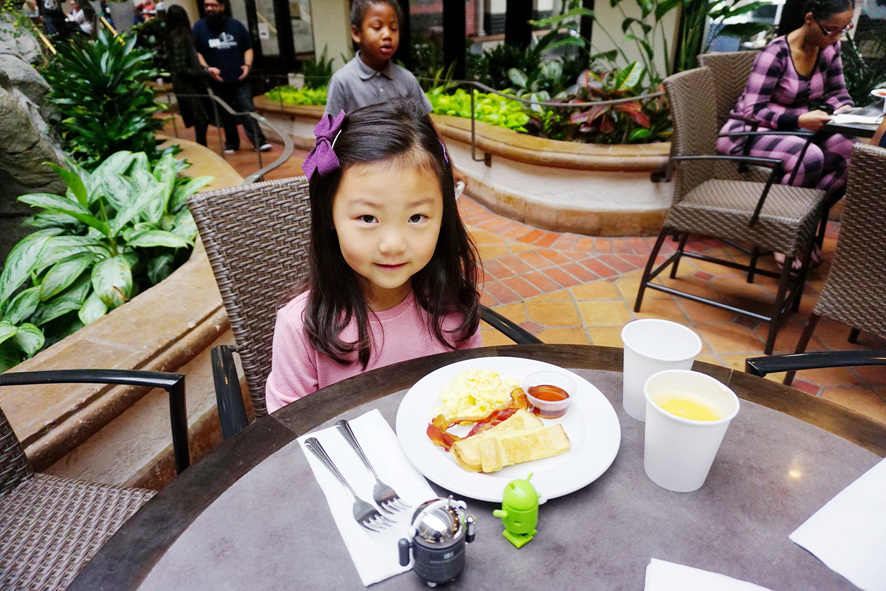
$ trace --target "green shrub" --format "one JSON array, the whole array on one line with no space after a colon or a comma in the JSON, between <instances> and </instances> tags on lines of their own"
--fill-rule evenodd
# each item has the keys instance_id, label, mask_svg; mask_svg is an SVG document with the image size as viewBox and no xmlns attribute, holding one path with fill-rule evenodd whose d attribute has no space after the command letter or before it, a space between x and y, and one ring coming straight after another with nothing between
<instances>
[{"instance_id":1,"label":"green shrub","mask_svg":"<svg viewBox=\"0 0 886 591\"><path fill-rule=\"evenodd\" d=\"M145 153L150 161L157 160L155 132L162 127L162 120L152 115L164 107L155 101L154 94L145 83L156 78L161 74L152 64L153 53L136 47L136 37L114 37L102 29L96 40L91 42L81 38L58 44L58 55L43 74L52 88L49 99L58 106L63 120L60 130L65 143L65 149L89 171L108 155L122 150Z\"/></svg>"},{"instance_id":2,"label":"green shrub","mask_svg":"<svg viewBox=\"0 0 886 591\"><path fill-rule=\"evenodd\" d=\"M285 104L298 105L325 105L327 98L327 86L315 89L306 87L299 89L287 85L276 87L267 92L265 96L271 100Z\"/></svg>"},{"instance_id":3,"label":"green shrub","mask_svg":"<svg viewBox=\"0 0 886 591\"><path fill-rule=\"evenodd\" d=\"M508 99L497 94L489 93L475 92L475 118L480 121L518 131L525 132L524 125L528 122L529 117L524 110L521 102ZM471 118L471 98L470 93L460 88L452 94L445 94L443 87L437 87L427 94L433 108L433 113L467 118Z\"/></svg>"},{"instance_id":4,"label":"green shrub","mask_svg":"<svg viewBox=\"0 0 886 591\"><path fill-rule=\"evenodd\" d=\"M94 321L166 277L189 257L198 230L186 205L187 198L210 182L212 177L183 178L177 175L187 164L167 153L152 165L146 154L123 151L106 158L91 174L73 162L68 161L69 170L50 164L66 182L68 189L64 196L37 193L22 196L18 199L42 210L24 223L39 229L15 245L7 258L0 280L0 370L4 371L49 344Z\"/></svg>"}]
</instances>

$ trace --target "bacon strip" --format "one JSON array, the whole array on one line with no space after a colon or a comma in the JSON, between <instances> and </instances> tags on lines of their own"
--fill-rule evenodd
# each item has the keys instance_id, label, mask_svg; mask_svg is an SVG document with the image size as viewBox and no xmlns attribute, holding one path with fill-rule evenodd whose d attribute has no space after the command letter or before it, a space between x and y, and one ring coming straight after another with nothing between
<instances>
[{"instance_id":1,"label":"bacon strip","mask_svg":"<svg viewBox=\"0 0 886 591\"><path fill-rule=\"evenodd\" d=\"M431 441L436 445L442 447L448 451L455 442L488 430L507 419L520 409L526 409L528 405L525 393L521 388L516 388L511 393L511 399L506 407L494 411L482 419L476 422L472 419L457 417L449 420L442 414L436 416L428 425L426 432ZM449 433L448 429L456 425L475 422L469 433L463 438Z\"/></svg>"}]
</instances>

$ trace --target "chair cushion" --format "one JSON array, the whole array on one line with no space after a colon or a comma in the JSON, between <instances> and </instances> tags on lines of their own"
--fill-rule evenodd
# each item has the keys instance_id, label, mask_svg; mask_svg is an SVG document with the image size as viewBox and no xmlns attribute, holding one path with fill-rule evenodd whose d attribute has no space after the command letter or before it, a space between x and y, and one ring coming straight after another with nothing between
<instances>
[{"instance_id":1,"label":"chair cushion","mask_svg":"<svg viewBox=\"0 0 886 591\"><path fill-rule=\"evenodd\" d=\"M814 234L819 220L821 205L826 195L825 191L781 185L772 185L757 223L752 227L748 226L762 191L764 184L752 182L731 180L708 180L691 191L679 202L673 205L664 224L676 230L705 235L711 235L768 250L789 253L806 246Z\"/></svg>"},{"instance_id":2,"label":"chair cushion","mask_svg":"<svg viewBox=\"0 0 886 591\"><path fill-rule=\"evenodd\" d=\"M0 587L12 589L64 589L104 543L133 514L154 495L154 491L78 481L41 474L36 474L9 493L0 497Z\"/></svg>"}]
</instances>

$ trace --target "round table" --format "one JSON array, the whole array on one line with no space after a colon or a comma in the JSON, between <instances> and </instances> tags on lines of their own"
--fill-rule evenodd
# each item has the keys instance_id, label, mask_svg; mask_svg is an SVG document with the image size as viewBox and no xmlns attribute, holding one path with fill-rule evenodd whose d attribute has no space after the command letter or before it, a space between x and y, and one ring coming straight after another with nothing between
<instances>
[{"instance_id":1,"label":"round table","mask_svg":"<svg viewBox=\"0 0 886 591\"><path fill-rule=\"evenodd\" d=\"M717 572L774 589L855 589L787 536L817 510L886 455L886 427L839 406L776 383L725 368L698 362L693 367L729 385L742 400L742 409L730 426L705 486L693 493L674 493L652 484L643 471L643 424L629 417L621 407L622 349L571 345L520 345L460 351L423 358L368 372L312 394L253 424L180 475L131 518L80 573L69 589L81 589L358 588L363 587L296 437L343 417L351 419L377 407L392 427L400 400L414 383L435 369L457 361L497 355L534 359L571 369L596 386L616 409L622 432L621 448L612 466L589 486L541 505L538 535L519 551L502 537L501 521L490 514L497 505L466 499L469 511L477 518L477 539L467 546L467 568L447 589L526 588L530 587L642 589L646 566L653 557ZM381 590L427 588L413 573L405 573L372 586ZM432 484L441 497L448 492Z\"/></svg>"}]
</instances>

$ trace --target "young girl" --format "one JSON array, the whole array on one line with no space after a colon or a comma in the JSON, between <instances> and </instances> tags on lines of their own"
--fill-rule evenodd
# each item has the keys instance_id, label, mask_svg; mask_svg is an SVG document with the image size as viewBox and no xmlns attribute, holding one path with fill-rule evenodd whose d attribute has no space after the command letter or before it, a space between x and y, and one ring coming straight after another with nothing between
<instances>
[{"instance_id":1,"label":"young girl","mask_svg":"<svg viewBox=\"0 0 886 591\"><path fill-rule=\"evenodd\" d=\"M451 165L427 114L411 100L399 98L333 117L327 114L315 130L318 142L303 166L309 178L312 228L309 269L303 292L278 311L273 346L272 369L265 389L270 413L288 403L338 381L378 367L449 350L480 346L476 251L459 216L456 206Z\"/></svg>"}]
</instances>

